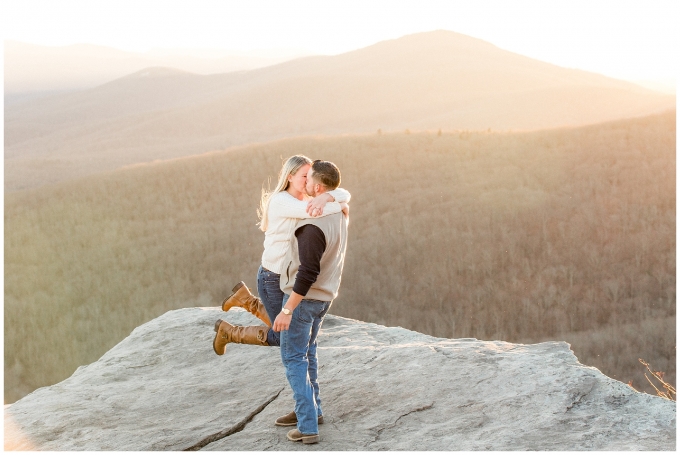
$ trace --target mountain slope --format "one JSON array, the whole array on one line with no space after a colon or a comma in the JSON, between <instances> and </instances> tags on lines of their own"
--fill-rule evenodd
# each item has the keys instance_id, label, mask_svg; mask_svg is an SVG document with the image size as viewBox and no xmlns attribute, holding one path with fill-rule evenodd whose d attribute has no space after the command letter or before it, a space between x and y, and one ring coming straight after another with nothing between
<instances>
[{"instance_id":1,"label":"mountain slope","mask_svg":"<svg viewBox=\"0 0 680 455\"><path fill-rule=\"evenodd\" d=\"M584 124L653 113L674 107L675 98L650 92L636 85L585 72L561 68L499 49L489 43L452 32L440 31L408 36L337 56L304 58L257 70L204 76L160 70L143 71L87 91L35 100L5 107L6 189L10 190L44 184L135 163L184 156L234 145L305 134L330 134L410 129L535 129Z\"/></svg>"},{"instance_id":2,"label":"mountain slope","mask_svg":"<svg viewBox=\"0 0 680 455\"><path fill-rule=\"evenodd\" d=\"M448 338L500 339L511 342L566 340L583 363L595 366L611 377L652 393L637 358L643 358L675 384L676 285L675 114L569 129L517 133L403 133L288 139L134 167L47 187L5 194L4 286L5 400L10 403L40 387L66 379L80 365L92 363L142 323L183 305L204 306L221 302L240 279L252 288L262 253L263 233L257 229L256 208L267 178L275 179L284 158L298 153L335 162L342 171L342 186L352 193L349 247L340 294L333 308L334 314Z\"/></svg>"}]
</instances>

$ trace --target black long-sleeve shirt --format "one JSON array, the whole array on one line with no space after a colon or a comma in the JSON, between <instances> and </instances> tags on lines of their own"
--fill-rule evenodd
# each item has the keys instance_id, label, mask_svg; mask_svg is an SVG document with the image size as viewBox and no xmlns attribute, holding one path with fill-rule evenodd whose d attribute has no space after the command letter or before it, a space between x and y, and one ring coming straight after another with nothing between
<instances>
[{"instance_id":1,"label":"black long-sleeve shirt","mask_svg":"<svg viewBox=\"0 0 680 455\"><path fill-rule=\"evenodd\" d=\"M318 226L307 224L295 230L295 235L297 239L300 264L293 287L293 291L300 295L305 296L320 274L320 262L326 247L326 241L324 233Z\"/></svg>"}]
</instances>

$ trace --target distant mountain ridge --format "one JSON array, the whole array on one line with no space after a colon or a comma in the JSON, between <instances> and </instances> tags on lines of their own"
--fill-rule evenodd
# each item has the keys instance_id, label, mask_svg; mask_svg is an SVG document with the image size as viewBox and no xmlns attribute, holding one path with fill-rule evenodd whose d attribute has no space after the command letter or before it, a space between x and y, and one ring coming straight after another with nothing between
<instances>
[{"instance_id":1,"label":"distant mountain ridge","mask_svg":"<svg viewBox=\"0 0 680 455\"><path fill-rule=\"evenodd\" d=\"M43 46L5 39L4 44L5 72L4 95L13 99L19 94L28 94L32 92L67 91L88 89L150 66L169 66L182 70L202 74L218 73L245 70L272 65L299 56L294 54L266 55L261 52L254 55L243 55L226 51L201 52L193 51L201 56L189 55L181 50L154 50L147 52L129 52L104 46L88 44L79 44L64 46Z\"/></svg>"},{"instance_id":2,"label":"distant mountain ridge","mask_svg":"<svg viewBox=\"0 0 680 455\"><path fill-rule=\"evenodd\" d=\"M633 84L578 70L565 69L509 52L481 40L445 30L411 35L336 56L306 57L256 70L207 75L165 72L163 77L152 77L126 76L93 89L34 100L5 107L6 189L11 190L72 178L140 162L179 157L241 144L309 134L333 134L412 129L536 129L573 126L647 115L675 108L675 97L658 94Z\"/></svg>"}]
</instances>

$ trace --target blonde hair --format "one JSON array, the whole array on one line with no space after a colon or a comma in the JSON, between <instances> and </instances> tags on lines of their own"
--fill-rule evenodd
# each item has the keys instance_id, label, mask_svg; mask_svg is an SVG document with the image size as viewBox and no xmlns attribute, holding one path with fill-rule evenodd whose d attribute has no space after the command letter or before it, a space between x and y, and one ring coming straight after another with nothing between
<instances>
[{"instance_id":1,"label":"blonde hair","mask_svg":"<svg viewBox=\"0 0 680 455\"><path fill-rule=\"evenodd\" d=\"M279 173L277 185L273 191L268 191L263 188L260 203L257 212L259 220L259 227L261 231L266 232L268 225L268 209L271 196L276 193L287 190L289 184L288 177L297 173L300 168L307 164L311 165L313 160L303 155L295 155L290 157L289 157L283 165Z\"/></svg>"}]
</instances>

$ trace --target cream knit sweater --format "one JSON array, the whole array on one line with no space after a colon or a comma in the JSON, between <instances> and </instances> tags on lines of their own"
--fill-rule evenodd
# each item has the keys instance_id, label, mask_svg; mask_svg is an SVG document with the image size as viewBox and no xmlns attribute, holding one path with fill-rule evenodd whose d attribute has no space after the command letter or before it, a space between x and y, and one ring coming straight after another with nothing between
<instances>
[{"instance_id":1,"label":"cream knit sweater","mask_svg":"<svg viewBox=\"0 0 680 455\"><path fill-rule=\"evenodd\" d=\"M312 218L306 211L308 200L300 201L284 190L271 196L268 211L268 226L265 233L264 250L262 257L262 266L271 271L280 274L285 271L286 254L291 246L291 240L298 220ZM327 192L335 198L335 202L327 203L323 210L324 216L340 212L342 210L340 203L349 202L351 197L350 193L341 188Z\"/></svg>"}]
</instances>

